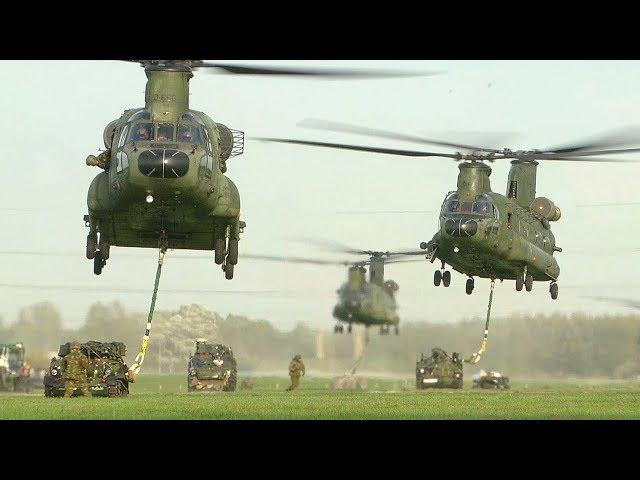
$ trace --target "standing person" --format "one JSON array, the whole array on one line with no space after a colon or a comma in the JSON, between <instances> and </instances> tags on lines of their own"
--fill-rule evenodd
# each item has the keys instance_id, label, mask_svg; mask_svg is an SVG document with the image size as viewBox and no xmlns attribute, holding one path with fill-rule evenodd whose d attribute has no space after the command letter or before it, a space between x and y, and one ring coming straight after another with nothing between
<instances>
[{"instance_id":1,"label":"standing person","mask_svg":"<svg viewBox=\"0 0 640 480\"><path fill-rule=\"evenodd\" d=\"M70 353L64 357L63 361L65 365L64 373L65 385L65 390L64 397L71 397L76 389L80 389L84 396L92 397L92 394L88 387L88 380L87 376L91 366L89 360L80 350L80 344L75 341L70 344Z\"/></svg>"},{"instance_id":2,"label":"standing person","mask_svg":"<svg viewBox=\"0 0 640 480\"><path fill-rule=\"evenodd\" d=\"M291 380L291 384L286 391L291 391L295 389L299 386L300 382L300 377L305 375L306 372L304 363L300 354L296 354L293 358L289 366L289 375Z\"/></svg>"}]
</instances>

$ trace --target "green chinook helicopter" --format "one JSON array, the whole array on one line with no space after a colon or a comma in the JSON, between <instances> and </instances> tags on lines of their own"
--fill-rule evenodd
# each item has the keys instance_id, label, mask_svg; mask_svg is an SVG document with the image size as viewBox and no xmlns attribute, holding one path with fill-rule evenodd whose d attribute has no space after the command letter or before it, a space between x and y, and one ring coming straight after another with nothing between
<instances>
[{"instance_id":1,"label":"green chinook helicopter","mask_svg":"<svg viewBox=\"0 0 640 480\"><path fill-rule=\"evenodd\" d=\"M385 264L405 263L422 259L412 259L406 257L414 255L423 255L423 251L399 251L395 252L385 251L359 250L333 242L329 244L332 251L360 256L364 255L369 256L369 260L355 261L337 261L309 258L260 255L242 255L248 259L262 260L293 263L302 263L318 265L339 265L348 267L347 281L337 290L338 301L333 310L333 316L338 322L334 328L334 333L344 333L344 324L347 324L347 332L352 333L352 324L361 324L368 328L375 325L379 326L381 335L389 334L392 326L397 336L399 332L399 320L395 295L399 288L398 284L392 280L385 280L384 275ZM366 279L366 266L369 266L369 280ZM327 245L321 241L316 243Z\"/></svg>"},{"instance_id":2,"label":"green chinook helicopter","mask_svg":"<svg viewBox=\"0 0 640 480\"><path fill-rule=\"evenodd\" d=\"M88 194L88 214L83 218L89 230L86 245L86 258L94 260L94 274L100 275L109 258L111 246L174 249L215 250L215 263L221 265L227 279L233 278L234 268L238 261L238 243L245 224L240 218L240 196L237 186L225 175L227 160L244 152L244 134L216 122L204 113L189 108L189 82L195 70L203 68L216 69L235 74L349 78L372 77L421 76L432 73L388 72L365 70L309 69L292 69L219 64L195 60L144 60L139 62L144 68L147 78L144 107L128 109L118 118L108 123L102 134L106 150L98 156L90 155L85 163L104 169L91 183Z\"/></svg>"},{"instance_id":3,"label":"green chinook helicopter","mask_svg":"<svg viewBox=\"0 0 640 480\"><path fill-rule=\"evenodd\" d=\"M434 285L449 287L452 276L446 265L467 276L466 293L471 294L474 288L474 277L515 280L516 291L531 291L535 280L550 282L549 291L552 299L557 299L560 268L553 254L562 251L557 244L549 223L560 219L560 209L550 200L544 197L536 197L536 179L538 160L561 161L624 162L630 160L617 160L592 156L640 151L640 149L601 149L639 142L623 134L609 135L594 141L555 149L520 151L480 147L428 139L416 136L320 120L306 120L302 126L337 132L342 132L456 148L467 152L439 153L288 139L260 138L265 141L415 157L442 157L460 161L457 189L446 194L439 214L439 230L429 242L421 242L420 246L429 261L441 260L441 269L434 272ZM491 169L485 162L493 162L499 159L511 159L511 168L508 176L506 194L502 195L491 190L490 181Z\"/></svg>"}]
</instances>

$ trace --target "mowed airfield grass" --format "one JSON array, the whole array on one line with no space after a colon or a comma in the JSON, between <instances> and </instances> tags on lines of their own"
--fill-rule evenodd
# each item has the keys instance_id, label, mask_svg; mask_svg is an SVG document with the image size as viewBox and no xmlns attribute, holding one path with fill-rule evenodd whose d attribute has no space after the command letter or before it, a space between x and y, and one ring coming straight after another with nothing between
<instances>
[{"instance_id":1,"label":"mowed airfield grass","mask_svg":"<svg viewBox=\"0 0 640 480\"><path fill-rule=\"evenodd\" d=\"M142 375L130 386L131 394L124 398L45 398L40 390L32 394L0 394L0 419L7 419L477 419L640 419L640 382L592 382L584 381L558 382L515 382L509 391L474 390L467 385L463 390L430 390L416 391L414 382L407 380L368 379L368 391L331 391L327 378L303 378L301 389L294 392L285 392L289 378L268 377L254 378L254 390L229 393L186 393L186 378L180 375L148 375Z\"/></svg>"}]
</instances>

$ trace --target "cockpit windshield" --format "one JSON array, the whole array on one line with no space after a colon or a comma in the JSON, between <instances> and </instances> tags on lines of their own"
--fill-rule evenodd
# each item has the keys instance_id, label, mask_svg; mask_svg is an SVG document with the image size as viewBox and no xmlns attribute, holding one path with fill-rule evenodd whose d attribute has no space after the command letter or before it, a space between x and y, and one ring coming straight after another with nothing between
<instances>
[{"instance_id":1,"label":"cockpit windshield","mask_svg":"<svg viewBox=\"0 0 640 480\"><path fill-rule=\"evenodd\" d=\"M442 213L450 215L467 215L487 217L494 217L494 209L492 200L488 196L484 195L481 196L474 201L463 202L459 200L457 193L452 193L447 196L442 208Z\"/></svg>"},{"instance_id":2,"label":"cockpit windshield","mask_svg":"<svg viewBox=\"0 0 640 480\"><path fill-rule=\"evenodd\" d=\"M155 127L153 123L148 123L139 123L133 126L130 131L128 140L136 142L137 141L149 141L154 139L155 131Z\"/></svg>"},{"instance_id":3,"label":"cockpit windshield","mask_svg":"<svg viewBox=\"0 0 640 480\"><path fill-rule=\"evenodd\" d=\"M188 124L182 123L178 125L177 142L185 143L203 145L203 137L199 126Z\"/></svg>"}]
</instances>

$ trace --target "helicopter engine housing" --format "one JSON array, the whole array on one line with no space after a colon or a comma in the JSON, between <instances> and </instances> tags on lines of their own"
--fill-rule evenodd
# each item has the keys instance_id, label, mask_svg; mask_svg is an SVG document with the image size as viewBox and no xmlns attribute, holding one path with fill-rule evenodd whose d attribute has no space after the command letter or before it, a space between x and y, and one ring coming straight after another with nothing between
<instances>
[{"instance_id":1,"label":"helicopter engine housing","mask_svg":"<svg viewBox=\"0 0 640 480\"><path fill-rule=\"evenodd\" d=\"M547 198L543 197L539 197L534 199L530 206L530 211L539 218L543 218L549 221L556 221L560 219L561 215L561 211L552 201Z\"/></svg>"}]
</instances>

